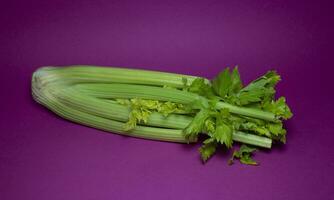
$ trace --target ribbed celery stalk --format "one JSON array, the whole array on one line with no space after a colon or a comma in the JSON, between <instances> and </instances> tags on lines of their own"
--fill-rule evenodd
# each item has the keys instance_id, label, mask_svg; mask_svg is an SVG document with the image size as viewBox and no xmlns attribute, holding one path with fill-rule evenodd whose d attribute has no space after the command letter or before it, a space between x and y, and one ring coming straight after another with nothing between
<instances>
[{"instance_id":1,"label":"ribbed celery stalk","mask_svg":"<svg viewBox=\"0 0 334 200\"><path fill-rule=\"evenodd\" d=\"M271 148L272 141L286 143L286 131L283 125L284 120L290 119L293 115L284 96L276 98L276 85L281 79L280 75L274 70L269 71L246 85L243 84L237 66L232 70L227 67L211 80L200 77L164 72L121 68L77 65L64 67L43 67L34 72L32 79L32 94L34 99L60 116L71 121L91 127L128 136L155 140L185 143L196 142L198 137L204 134L205 138L199 150L204 163L222 146L229 149L233 147L233 141L243 143L238 151L234 151L230 163L235 159L239 159L244 164L258 164L250 156L255 149L244 144L267 148Z\"/></svg>"},{"instance_id":2,"label":"ribbed celery stalk","mask_svg":"<svg viewBox=\"0 0 334 200\"><path fill-rule=\"evenodd\" d=\"M57 84L73 85L79 83L86 83L83 85L78 85L77 87L84 92L86 90L90 90L90 95L96 95L97 97L112 98L112 94L119 92L124 96L128 95L131 96L136 96L142 98L154 97L157 93L154 93L158 90L161 91L161 88L155 88L151 86L141 86L140 84L158 86L169 86L178 88L184 86L183 78L187 79L188 84L199 77L162 72L144 70L117 68L111 68L90 66L86 66L72 66L64 68L46 67L40 69L40 73L47 72L45 80ZM217 109L224 108L228 108L233 113L254 117L270 121L276 121L275 115L271 113L250 108L238 107L222 102L217 102ZM164 100L170 97L175 98L175 102L188 104L199 98L198 95L191 93L167 88L163 88L163 92L159 92L155 100ZM129 87L138 90L138 94L126 93L122 92ZM104 84L102 83L126 83L123 85ZM125 85L129 83L134 84L139 84L139 85ZM168 94L160 97L160 95L164 95L165 91ZM142 91L140 87L144 87ZM174 94L179 96L173 96Z\"/></svg>"},{"instance_id":3,"label":"ribbed celery stalk","mask_svg":"<svg viewBox=\"0 0 334 200\"><path fill-rule=\"evenodd\" d=\"M76 90L75 87L70 87L65 89L57 91L57 92L54 96L60 101L65 104L78 110L102 117L110 119L124 122L128 121L130 110L127 106L109 102L83 94ZM166 117L159 113L152 113L149 118L147 125L159 127L171 128L178 129L183 129L191 122L192 118L188 116L184 115L171 114Z\"/></svg>"},{"instance_id":4,"label":"ribbed celery stalk","mask_svg":"<svg viewBox=\"0 0 334 200\"><path fill-rule=\"evenodd\" d=\"M137 126L132 130L127 132L123 131L125 123L114 120L109 119L94 115L81 111L66 105L62 103L53 95L51 91L60 90L63 88L51 87L53 88L44 88L42 91L38 82L33 82L32 90L34 99L38 102L47 107L54 112L60 116L71 121L99 129L116 133L123 135L135 137L162 141L179 142L181 143L196 142L196 138L191 141L185 139L181 129L176 129L162 128L142 126ZM38 80L40 78L36 76L34 80Z\"/></svg>"},{"instance_id":5,"label":"ribbed celery stalk","mask_svg":"<svg viewBox=\"0 0 334 200\"><path fill-rule=\"evenodd\" d=\"M74 86L76 90L82 93L99 98L111 99L118 98L123 98L127 99L136 98L148 99L162 101L169 101L177 103L185 104L189 104L200 98L200 96L196 94L175 89L166 88L151 86L142 85L122 84L97 84L91 83L93 84L78 84Z\"/></svg>"},{"instance_id":6,"label":"ribbed celery stalk","mask_svg":"<svg viewBox=\"0 0 334 200\"><path fill-rule=\"evenodd\" d=\"M158 113L154 113L150 116L146 126L139 125L134 129L128 132L124 132L124 124L128 119L130 111L128 107L104 100L99 98L144 98L188 104L199 98L203 98L196 94L175 89L163 88L160 86L168 86L179 88L184 86L184 78L187 78L187 84L191 83L196 77L169 73L115 68L94 67L82 66L75 66L65 68L47 67L41 68L33 74L32 85L32 92L35 100L47 107L62 117L78 123L104 130L131 136L164 141L181 142L190 142L184 136L182 130L192 121L192 117L183 115L170 114L167 118ZM268 148L271 148L271 139L240 132L235 132L232 137L236 141ZM248 109L238 107L227 104L232 112L242 114L249 113ZM264 112L259 111L258 117L270 120L273 117ZM216 104L224 108L224 104Z\"/></svg>"},{"instance_id":7,"label":"ribbed celery stalk","mask_svg":"<svg viewBox=\"0 0 334 200\"><path fill-rule=\"evenodd\" d=\"M44 67L44 71L48 71L47 77L48 82L53 82L59 84L71 85L81 83L92 83L92 85L78 86L79 88L93 92L92 95L105 95L104 90L110 93L108 87L116 93L119 85L115 87L111 84L106 85L106 87L94 87L94 84L98 83L115 83L138 84L138 85L123 86L123 88L131 87L140 87L140 85L165 86L169 86L178 88L183 87L185 83L182 79L187 79L187 84L191 84L192 81L199 77L178 74L154 71L131 69L89 66L83 65L75 65L64 68ZM224 108L228 108L233 113L254 117L270 121L276 121L275 115L271 113L249 108L240 107L231 105L224 102L217 102L217 109ZM185 99L179 99L184 103L188 103L199 97L195 94L183 94L186 92L181 91L175 95L180 95L180 97L189 98L188 101ZM146 94L151 96L155 93L146 90L139 94L144 99ZM165 92L173 93L169 88L163 88ZM93 90L101 88L100 93ZM149 88L153 91L157 90L154 88ZM119 88L119 91L122 92L122 88ZM162 88L158 88L159 92Z\"/></svg>"},{"instance_id":8,"label":"ribbed celery stalk","mask_svg":"<svg viewBox=\"0 0 334 200\"><path fill-rule=\"evenodd\" d=\"M74 89L76 87L71 87L59 91L55 96L61 102L67 105L80 111L88 113L93 115L102 117L108 119L124 122L128 121L128 117L131 110L126 106L114 103L104 102L103 100L94 98L79 92ZM193 118L188 116L183 115L171 114L166 117L159 113L152 113L148 120L147 125L159 127L171 128L178 129L183 129L187 127L191 122ZM233 140L244 143L267 148L271 148L271 139L266 138L255 135L244 133L239 131L233 133Z\"/></svg>"},{"instance_id":9,"label":"ribbed celery stalk","mask_svg":"<svg viewBox=\"0 0 334 200\"><path fill-rule=\"evenodd\" d=\"M139 98L156 100L163 101L170 101L183 104L190 104L195 102L196 100L203 99L202 97L194 93L184 91L175 89L157 87L153 86L138 85L124 84L108 84L90 83L85 84L78 84L74 86L76 89L82 93L85 93L98 98L104 98L108 99L117 98ZM271 121L276 121L275 114L267 112L256 109L235 106L227 103L222 102L218 102L216 106L218 110L219 109L224 108L228 108L231 113L233 113L266 120Z\"/></svg>"},{"instance_id":10,"label":"ribbed celery stalk","mask_svg":"<svg viewBox=\"0 0 334 200\"><path fill-rule=\"evenodd\" d=\"M49 78L45 78L45 81L61 84L91 83L116 83L139 84L159 86L169 86L179 88L183 87L185 83L183 80L186 79L188 86L195 79L199 77L171 73L133 69L118 68L112 67L104 67L81 65L75 65L62 68L60 67L46 67L40 68L38 72L34 73L44 73L43 77L46 76ZM205 81L209 82L208 80Z\"/></svg>"}]
</instances>

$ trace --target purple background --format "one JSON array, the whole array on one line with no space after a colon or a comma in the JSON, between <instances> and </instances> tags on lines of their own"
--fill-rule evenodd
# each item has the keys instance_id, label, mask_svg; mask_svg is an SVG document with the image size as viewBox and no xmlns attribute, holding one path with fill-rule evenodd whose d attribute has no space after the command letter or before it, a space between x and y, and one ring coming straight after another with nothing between
<instances>
[{"instance_id":1,"label":"purple background","mask_svg":"<svg viewBox=\"0 0 334 200\"><path fill-rule=\"evenodd\" d=\"M333 6L323 1L270 1L265 0L233 1L99 1L66 0L50 1L1 1L0 26L1 105L0 136L0 200L23 199L167 199L302 199L334 199L333 100L332 87L333 65ZM34 70L43 65L85 64L130 67L199 75L211 78L226 66L238 65L243 79L249 81L271 69L277 69L284 80L278 85L278 94L286 96L295 116L286 123L288 130L288 143L284 146L275 146L272 151L258 152L254 157L262 163L259 167L244 166L237 163L230 167L226 163L230 155L221 151L204 166L201 162L197 151L198 145L187 145L150 141L111 134L82 126L61 119L34 102L30 94L30 77Z\"/></svg>"}]
</instances>

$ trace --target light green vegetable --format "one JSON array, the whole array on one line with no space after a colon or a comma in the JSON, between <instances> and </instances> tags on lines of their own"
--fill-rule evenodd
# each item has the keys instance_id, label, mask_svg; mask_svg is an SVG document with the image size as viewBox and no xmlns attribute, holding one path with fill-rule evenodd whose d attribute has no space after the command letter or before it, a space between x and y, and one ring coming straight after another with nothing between
<instances>
[{"instance_id":1,"label":"light green vegetable","mask_svg":"<svg viewBox=\"0 0 334 200\"><path fill-rule=\"evenodd\" d=\"M258 149L251 147L250 147L246 145L242 145L239 150L240 151L234 151L232 157L228 162L230 165L233 164L235 158L239 159L242 164L253 165L258 165L258 163L254 160L251 158L251 154Z\"/></svg>"},{"instance_id":2,"label":"light green vegetable","mask_svg":"<svg viewBox=\"0 0 334 200\"><path fill-rule=\"evenodd\" d=\"M64 118L84 125L116 133L136 137L164 141L187 143L196 142L200 134L204 134L206 138L199 151L204 162L211 157L219 146L232 147L233 141L260 147L271 148L273 141L286 142L286 131L283 127L282 121L290 118L292 114L284 98L274 99L275 91L274 87L280 78L275 72L271 71L259 78L244 87L237 68L231 71L227 68L211 81L204 78L192 76L154 71L92 66L70 66L68 67L44 67L37 70L32 76L32 94L35 100ZM239 158L244 164L254 164L250 157L252 151L248 151L242 146L239 153L234 153L232 157Z\"/></svg>"}]
</instances>

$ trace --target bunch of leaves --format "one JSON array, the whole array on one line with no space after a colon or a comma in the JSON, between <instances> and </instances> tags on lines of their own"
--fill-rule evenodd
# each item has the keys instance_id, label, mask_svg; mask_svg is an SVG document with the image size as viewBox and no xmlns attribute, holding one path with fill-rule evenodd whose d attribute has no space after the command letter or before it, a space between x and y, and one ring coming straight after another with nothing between
<instances>
[{"instance_id":1,"label":"bunch of leaves","mask_svg":"<svg viewBox=\"0 0 334 200\"><path fill-rule=\"evenodd\" d=\"M233 126L229 119L231 115L227 109L217 110L215 109L215 105L218 100L219 102L220 97L216 95L214 89L210 83L205 79L201 78L197 78L188 86L186 86L187 80L184 80L185 86L184 90L198 94L203 97L205 97L206 100L200 99L192 103L191 106L194 109L199 109L193 120L184 131L186 138L191 138L198 137L199 133L205 132L208 137L203 143L199 150L201 154L202 159L205 163L215 152L217 147L220 145L226 146L227 148L231 148L233 143L232 138L233 130L234 132ZM237 83L235 83L237 90ZM238 75L236 72L233 74Z\"/></svg>"},{"instance_id":2,"label":"bunch of leaves","mask_svg":"<svg viewBox=\"0 0 334 200\"><path fill-rule=\"evenodd\" d=\"M181 113L186 112L186 107L182 104L175 103L171 102L164 102L153 100L149 100L137 98L132 98L134 99L117 99L116 101L120 104L129 106L131 110L129 114L129 118L126 124L125 125L124 130L127 131L134 129L136 127L137 123L142 123L146 124L148 120L148 119L152 112L156 112L160 113L166 117L170 114L173 113Z\"/></svg>"},{"instance_id":3,"label":"bunch of leaves","mask_svg":"<svg viewBox=\"0 0 334 200\"><path fill-rule=\"evenodd\" d=\"M247 86L243 87L237 67L236 66L230 74L229 68L227 68L221 72L218 76L214 78L212 82L212 86L216 95L220 96L224 101L230 103L234 105L260 108L260 109L274 113L277 117L277 118L288 119L292 117L292 114L286 102L284 97L280 97L276 102L274 98L276 93L275 88L276 84L281 80L280 76L274 71L270 71L265 74L257 79L249 83Z\"/></svg>"},{"instance_id":4,"label":"bunch of leaves","mask_svg":"<svg viewBox=\"0 0 334 200\"><path fill-rule=\"evenodd\" d=\"M286 102L284 96L275 101L275 86L280 80L280 76L274 71L270 71L259 78L251 82L244 87L239 74L238 67L235 67L231 72L228 67L224 70L216 77L211 81L211 84L204 79L200 78L195 79L190 85L183 88L190 92L197 93L210 101L204 107L202 102L195 102L193 109L199 109L198 113L194 116L194 119L184 131L186 137L190 138L197 137L202 131L208 136L199 150L203 161L207 161L215 152L217 147L222 145L228 148L232 148L232 136L233 132L238 130L247 132L270 138L275 141L286 142L286 131L283 127L283 122L279 119L289 119L292 115L291 111ZM254 118L231 114L227 109L215 110L215 104L219 101L223 101L238 106L251 107L274 113L277 119L275 122L266 121ZM240 153L235 153L234 157L242 159L242 163L251 164L253 162L245 162L250 159L251 151L247 146L242 146Z\"/></svg>"},{"instance_id":5,"label":"bunch of leaves","mask_svg":"<svg viewBox=\"0 0 334 200\"><path fill-rule=\"evenodd\" d=\"M136 127L136 123L146 123L149 117L152 112L158 112L166 116L172 113L185 113L193 115L193 120L183 131L186 138L191 139L197 138L202 132L207 136L199 150L202 160L205 162L215 153L217 148L221 146L227 148L231 148L233 143L233 133L236 131L241 131L267 137L275 141L286 142L286 131L283 127L282 119L289 119L292 115L290 109L287 105L284 97L275 100L275 86L280 80L280 76L274 71L270 71L259 78L251 82L244 87L239 74L238 67L235 67L231 72L228 67L220 73L211 82L206 79L201 78L197 78L189 84L186 78L183 79L184 85L183 90L194 93L200 96L189 105L178 104L171 102L164 102L134 98L129 100L125 99L117 100L120 104L131 106L131 110L128 121L125 126L125 130L130 130ZM228 109L216 109L216 103L222 101L233 105L254 108L273 113L277 120L273 122L230 113ZM234 152L232 158L232 163L234 158L240 159L241 163L248 164L257 164L251 158L251 153L256 149L242 145L239 151Z\"/></svg>"},{"instance_id":6,"label":"bunch of leaves","mask_svg":"<svg viewBox=\"0 0 334 200\"><path fill-rule=\"evenodd\" d=\"M235 67L231 73L229 68L224 69L219 75L212 80L211 86L203 80L194 81L188 90L204 96L211 100L213 104L219 99L230 104L239 106L252 107L273 113L277 118L276 122L269 122L259 119L234 115L230 115L230 121L236 129L246 130L251 131L259 135L266 136L270 138L281 138L280 135L284 136L286 132L283 128L281 119L288 119L292 117L291 111L286 102L285 98L281 97L277 100L275 100L275 85L281 80L279 75L274 71L270 71L257 79L251 82L246 86L244 88L239 74L238 67ZM211 106L212 109L215 106Z\"/></svg>"},{"instance_id":7,"label":"bunch of leaves","mask_svg":"<svg viewBox=\"0 0 334 200\"><path fill-rule=\"evenodd\" d=\"M228 148L232 147L233 142L232 138L234 130L233 124L230 120L230 114L227 109L223 109L219 111L215 111L208 109L201 109L195 116L193 120L184 131L186 137L190 139L197 137L200 133L205 132L208 137L203 143L199 150L202 160L205 162L214 154L218 146L224 146Z\"/></svg>"},{"instance_id":8,"label":"bunch of leaves","mask_svg":"<svg viewBox=\"0 0 334 200\"><path fill-rule=\"evenodd\" d=\"M227 109L223 109L219 112L221 113L216 113L214 117L215 118L215 122L211 119L207 119L205 125L204 129L209 137L209 138L204 141L202 146L198 149L201 155L202 161L205 162L216 152L216 148L219 146L224 146L231 149L233 142L232 138L234 129L229 119L230 114Z\"/></svg>"}]
</instances>

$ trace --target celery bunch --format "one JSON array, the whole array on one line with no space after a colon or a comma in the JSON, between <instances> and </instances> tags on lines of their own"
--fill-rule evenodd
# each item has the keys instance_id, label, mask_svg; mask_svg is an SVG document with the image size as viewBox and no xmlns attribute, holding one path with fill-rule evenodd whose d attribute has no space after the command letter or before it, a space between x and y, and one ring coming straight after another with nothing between
<instances>
[{"instance_id":1,"label":"celery bunch","mask_svg":"<svg viewBox=\"0 0 334 200\"><path fill-rule=\"evenodd\" d=\"M64 118L80 124L124 135L154 140L187 143L196 142L200 134L204 135L205 139L200 149L201 157L204 162L211 157L219 146L232 147L234 141L258 147L271 148L273 142L286 142L286 131L283 127L282 121L290 118L292 114L283 96L275 100L275 86L280 79L279 75L272 70L244 87L237 68L233 69L231 73L228 67L211 81L207 79L193 76L153 71L120 68L87 66L69 66L67 67L43 67L34 72L32 79L32 94L34 99L54 112ZM238 158L243 164L258 164L249 156L256 149L243 145L239 152L235 151L232 158Z\"/></svg>"}]
</instances>

